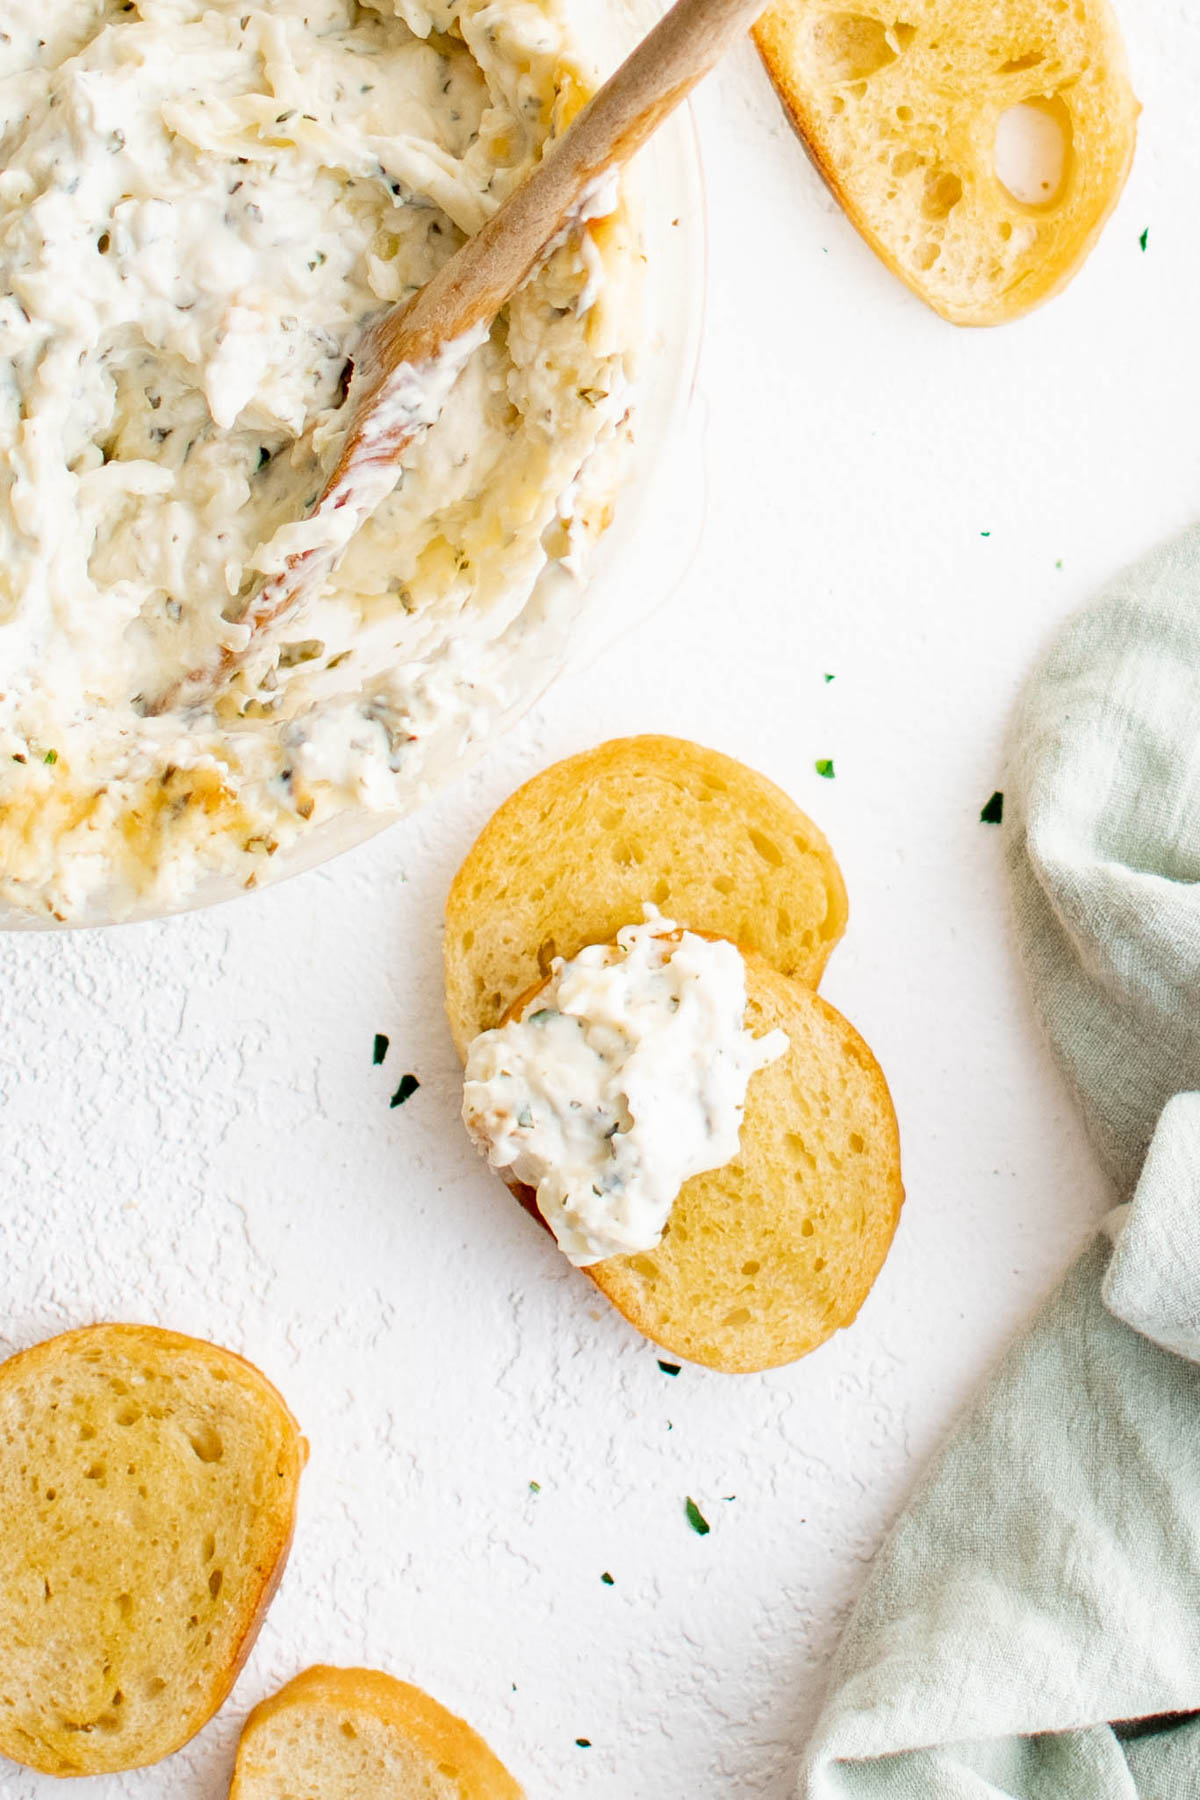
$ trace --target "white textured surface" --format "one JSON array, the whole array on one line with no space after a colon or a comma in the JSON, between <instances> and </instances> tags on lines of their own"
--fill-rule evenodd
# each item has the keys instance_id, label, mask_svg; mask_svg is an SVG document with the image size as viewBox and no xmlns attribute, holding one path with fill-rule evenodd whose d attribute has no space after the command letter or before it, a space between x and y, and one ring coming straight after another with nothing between
<instances>
[{"instance_id":1,"label":"white textured surface","mask_svg":"<svg viewBox=\"0 0 1200 1800\"><path fill-rule=\"evenodd\" d=\"M1036 1032L1010 949L997 832L976 821L999 776L1004 726L1020 677L1056 621L1117 565L1189 519L1200 500L1200 437L1196 436L1200 20L1188 0L1124 0L1144 115L1139 158L1127 196L1082 278L1047 310L1004 332L965 335L939 323L874 263L811 175L748 48L713 81L697 105L711 192L710 314L696 426L705 430L709 490L701 553L637 638L570 673L473 779L418 821L281 890L198 917L80 937L13 937L0 944L4 1346L104 1315L156 1320L244 1350L279 1383L313 1442L295 1551L276 1604L229 1707L192 1748L159 1770L76 1786L81 1797L220 1800L245 1709L308 1660L367 1661L416 1680L477 1723L537 1799L566 1793L634 1800L784 1797L838 1627L889 1518L958 1406L1109 1203ZM438 917L447 882L478 825L519 778L608 733L676 730L745 757L788 787L828 830L848 875L854 919L825 987L874 1044L892 1080L902 1122L909 1198L896 1248L858 1324L803 1365L756 1379L660 1373L654 1353L614 1316L475 1161L456 1120L456 1067L440 1011ZM4 1793L39 1800L57 1785L6 1768ZM387 1100L406 1069L423 1085L402 1109ZM686 1526L687 1493L714 1522L703 1540ZM374 1032L392 1037L385 1067L370 1065Z\"/></svg>"}]
</instances>

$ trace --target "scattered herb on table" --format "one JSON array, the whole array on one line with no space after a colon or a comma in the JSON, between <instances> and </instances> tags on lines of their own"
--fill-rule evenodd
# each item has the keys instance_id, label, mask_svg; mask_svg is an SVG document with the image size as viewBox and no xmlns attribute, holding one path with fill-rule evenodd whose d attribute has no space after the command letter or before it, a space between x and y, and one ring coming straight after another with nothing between
<instances>
[{"instance_id":1,"label":"scattered herb on table","mask_svg":"<svg viewBox=\"0 0 1200 1800\"><path fill-rule=\"evenodd\" d=\"M814 765L816 773L823 779L833 779L835 775L834 759L824 758L816 760Z\"/></svg>"},{"instance_id":2,"label":"scattered herb on table","mask_svg":"<svg viewBox=\"0 0 1200 1800\"><path fill-rule=\"evenodd\" d=\"M828 684L834 681L835 675L828 672L824 674L824 682Z\"/></svg>"},{"instance_id":3,"label":"scattered herb on table","mask_svg":"<svg viewBox=\"0 0 1200 1800\"><path fill-rule=\"evenodd\" d=\"M692 1529L700 1536L707 1535L712 1529L692 1497L688 1496L686 1500L685 1508L687 1519Z\"/></svg>"},{"instance_id":4,"label":"scattered herb on table","mask_svg":"<svg viewBox=\"0 0 1200 1800\"><path fill-rule=\"evenodd\" d=\"M990 538L991 534L991 530L985 530L980 532L980 536L983 538Z\"/></svg>"},{"instance_id":5,"label":"scattered herb on table","mask_svg":"<svg viewBox=\"0 0 1200 1800\"><path fill-rule=\"evenodd\" d=\"M387 1035L377 1032L374 1037L373 1052L373 1066L380 1066L384 1061L388 1051L390 1041Z\"/></svg>"},{"instance_id":6,"label":"scattered herb on table","mask_svg":"<svg viewBox=\"0 0 1200 1800\"><path fill-rule=\"evenodd\" d=\"M583 1737L580 1737L575 1740L575 1744L579 1747L584 1748L591 1748L591 1740Z\"/></svg>"},{"instance_id":7,"label":"scattered herb on table","mask_svg":"<svg viewBox=\"0 0 1200 1800\"><path fill-rule=\"evenodd\" d=\"M986 824L993 824L998 825L1002 823L1003 816L1004 796L1002 792L996 790L980 812L980 821Z\"/></svg>"},{"instance_id":8,"label":"scattered herb on table","mask_svg":"<svg viewBox=\"0 0 1200 1800\"><path fill-rule=\"evenodd\" d=\"M390 1101L390 1107L395 1108L407 1102L418 1089L420 1085L418 1078L412 1073L405 1073Z\"/></svg>"},{"instance_id":9,"label":"scattered herb on table","mask_svg":"<svg viewBox=\"0 0 1200 1800\"><path fill-rule=\"evenodd\" d=\"M675 1377L680 1373L681 1365L668 1362L658 1358L658 1366L661 1371L668 1376Z\"/></svg>"},{"instance_id":10,"label":"scattered herb on table","mask_svg":"<svg viewBox=\"0 0 1200 1800\"><path fill-rule=\"evenodd\" d=\"M1061 559L1057 559L1055 565L1056 569L1060 570L1064 567L1063 559L1059 558Z\"/></svg>"},{"instance_id":11,"label":"scattered herb on table","mask_svg":"<svg viewBox=\"0 0 1200 1800\"><path fill-rule=\"evenodd\" d=\"M1141 251L1146 252L1148 244L1149 229L1147 226L1140 235L1139 240Z\"/></svg>"},{"instance_id":12,"label":"scattered herb on table","mask_svg":"<svg viewBox=\"0 0 1200 1800\"><path fill-rule=\"evenodd\" d=\"M615 1585L614 1578L610 1572L604 1571L601 1576L601 1580L604 1585L611 1586Z\"/></svg>"},{"instance_id":13,"label":"scattered herb on table","mask_svg":"<svg viewBox=\"0 0 1200 1800\"><path fill-rule=\"evenodd\" d=\"M541 1492L541 1484L534 1480L529 1481L529 1488L532 1493L537 1494Z\"/></svg>"}]
</instances>

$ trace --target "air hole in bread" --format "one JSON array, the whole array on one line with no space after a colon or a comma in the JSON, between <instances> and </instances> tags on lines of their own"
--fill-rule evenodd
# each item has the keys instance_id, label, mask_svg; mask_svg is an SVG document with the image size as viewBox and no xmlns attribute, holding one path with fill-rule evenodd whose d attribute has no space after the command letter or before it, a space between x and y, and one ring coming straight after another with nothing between
<instances>
[{"instance_id":1,"label":"air hole in bread","mask_svg":"<svg viewBox=\"0 0 1200 1800\"><path fill-rule=\"evenodd\" d=\"M600 823L603 829L609 832L615 832L621 825L624 819L624 811L617 809L609 809L601 815Z\"/></svg>"},{"instance_id":2,"label":"air hole in bread","mask_svg":"<svg viewBox=\"0 0 1200 1800\"><path fill-rule=\"evenodd\" d=\"M784 860L783 853L774 841L751 826L748 833L751 844L762 860L772 867L781 867Z\"/></svg>"},{"instance_id":3,"label":"air hole in bread","mask_svg":"<svg viewBox=\"0 0 1200 1800\"><path fill-rule=\"evenodd\" d=\"M356 1739L357 1732L353 1724L350 1720L346 1719L341 1722L340 1727L341 1734L351 1740Z\"/></svg>"},{"instance_id":4,"label":"air hole in bread","mask_svg":"<svg viewBox=\"0 0 1200 1800\"><path fill-rule=\"evenodd\" d=\"M914 35L914 27L899 24L890 30L878 19L850 12L841 12L818 17L813 29L813 43L824 78L832 83L857 82L869 77L895 60Z\"/></svg>"},{"instance_id":5,"label":"air hole in bread","mask_svg":"<svg viewBox=\"0 0 1200 1800\"><path fill-rule=\"evenodd\" d=\"M1045 52L1039 49L1031 51L1003 62L999 67L999 73L1006 74L1023 72L1038 66L1045 60Z\"/></svg>"},{"instance_id":6,"label":"air hole in bread","mask_svg":"<svg viewBox=\"0 0 1200 1800\"><path fill-rule=\"evenodd\" d=\"M90 1424L85 1423L80 1426L79 1435L79 1441L84 1442L90 1441L96 1437L96 1427Z\"/></svg>"},{"instance_id":7,"label":"air hole in bread","mask_svg":"<svg viewBox=\"0 0 1200 1800\"><path fill-rule=\"evenodd\" d=\"M542 977L550 976L553 961L557 953L557 947L553 937L548 937L543 940L538 949L537 956L538 967ZM496 995L495 999L498 1006L500 997Z\"/></svg>"},{"instance_id":8,"label":"air hole in bread","mask_svg":"<svg viewBox=\"0 0 1200 1800\"><path fill-rule=\"evenodd\" d=\"M914 117L914 113L913 108L907 105L901 104L896 107L895 111L895 115L898 121L905 124L910 123Z\"/></svg>"},{"instance_id":9,"label":"air hole in bread","mask_svg":"<svg viewBox=\"0 0 1200 1800\"><path fill-rule=\"evenodd\" d=\"M752 1315L749 1309L742 1307L733 1310L725 1316L723 1323L727 1327L736 1328L749 1323Z\"/></svg>"},{"instance_id":10,"label":"air hole in bread","mask_svg":"<svg viewBox=\"0 0 1200 1800\"><path fill-rule=\"evenodd\" d=\"M205 1563L210 1562L215 1554L216 1543L214 1534L208 1533L204 1538L202 1546L202 1555Z\"/></svg>"},{"instance_id":11,"label":"air hole in bread","mask_svg":"<svg viewBox=\"0 0 1200 1800\"><path fill-rule=\"evenodd\" d=\"M993 154L996 175L1003 187L1018 201L1033 208L1053 205L1064 191L1069 176L1073 139L1073 129L1069 110L1059 94L1049 97L1035 96L1003 111L997 123Z\"/></svg>"},{"instance_id":12,"label":"air hole in bread","mask_svg":"<svg viewBox=\"0 0 1200 1800\"><path fill-rule=\"evenodd\" d=\"M761 1263L757 1260L751 1259L741 1265L741 1273L746 1276L753 1276L757 1274L761 1267Z\"/></svg>"},{"instance_id":13,"label":"air hole in bread","mask_svg":"<svg viewBox=\"0 0 1200 1800\"><path fill-rule=\"evenodd\" d=\"M141 1409L131 1404L120 1409L115 1416L116 1424L125 1427L129 1427L139 1422L142 1416Z\"/></svg>"},{"instance_id":14,"label":"air hole in bread","mask_svg":"<svg viewBox=\"0 0 1200 1800\"><path fill-rule=\"evenodd\" d=\"M655 1282L659 1279L660 1273L659 1267L647 1256L636 1256L631 1259L631 1267L646 1280Z\"/></svg>"},{"instance_id":15,"label":"air hole in bread","mask_svg":"<svg viewBox=\"0 0 1200 1800\"><path fill-rule=\"evenodd\" d=\"M145 1685L145 1694L148 1699L155 1699L165 1690L167 1683L162 1677L155 1676L148 1679Z\"/></svg>"},{"instance_id":16,"label":"air hole in bread","mask_svg":"<svg viewBox=\"0 0 1200 1800\"><path fill-rule=\"evenodd\" d=\"M913 260L917 267L923 271L929 271L941 256L941 247L932 240L925 240L918 244L913 254Z\"/></svg>"},{"instance_id":17,"label":"air hole in bread","mask_svg":"<svg viewBox=\"0 0 1200 1800\"><path fill-rule=\"evenodd\" d=\"M862 1135L856 1132L852 1132L849 1137L849 1146L851 1151L856 1154L862 1154L865 1149L865 1141Z\"/></svg>"},{"instance_id":18,"label":"air hole in bread","mask_svg":"<svg viewBox=\"0 0 1200 1800\"><path fill-rule=\"evenodd\" d=\"M107 1465L102 1459L91 1464L85 1472L85 1479L103 1483L107 1473Z\"/></svg>"},{"instance_id":19,"label":"air hole in bread","mask_svg":"<svg viewBox=\"0 0 1200 1800\"><path fill-rule=\"evenodd\" d=\"M728 896L733 892L734 882L732 878L724 875L719 875L712 878L712 886L714 890L724 896Z\"/></svg>"},{"instance_id":20,"label":"air hole in bread","mask_svg":"<svg viewBox=\"0 0 1200 1800\"><path fill-rule=\"evenodd\" d=\"M824 1270L826 1263L824 1257L818 1257L814 1259L813 1266L814 1271L819 1273Z\"/></svg>"},{"instance_id":21,"label":"air hole in bread","mask_svg":"<svg viewBox=\"0 0 1200 1800\"><path fill-rule=\"evenodd\" d=\"M463 933L460 940L463 951L469 951L472 947L475 940L475 935L473 931L469 930Z\"/></svg>"},{"instance_id":22,"label":"air hole in bread","mask_svg":"<svg viewBox=\"0 0 1200 1800\"><path fill-rule=\"evenodd\" d=\"M801 1235L805 1237L811 1237L814 1233L815 1228L812 1218L805 1218L802 1222L800 1227Z\"/></svg>"},{"instance_id":23,"label":"air hole in bread","mask_svg":"<svg viewBox=\"0 0 1200 1800\"><path fill-rule=\"evenodd\" d=\"M219 1568L213 1570L209 1577L208 1587L211 1595L214 1600L219 1596L223 1581L223 1571Z\"/></svg>"},{"instance_id":24,"label":"air hole in bread","mask_svg":"<svg viewBox=\"0 0 1200 1800\"><path fill-rule=\"evenodd\" d=\"M671 890L670 881L663 877L655 884L651 898L653 903L661 908L669 898Z\"/></svg>"},{"instance_id":25,"label":"air hole in bread","mask_svg":"<svg viewBox=\"0 0 1200 1800\"><path fill-rule=\"evenodd\" d=\"M131 1594L123 1591L116 1596L115 1604L118 1614L122 1620L128 1620L133 1614L133 1599Z\"/></svg>"},{"instance_id":26,"label":"air hole in bread","mask_svg":"<svg viewBox=\"0 0 1200 1800\"><path fill-rule=\"evenodd\" d=\"M212 1425L204 1424L188 1434L191 1447L198 1459L204 1463L214 1463L221 1460L224 1448L220 1434Z\"/></svg>"},{"instance_id":27,"label":"air hole in bread","mask_svg":"<svg viewBox=\"0 0 1200 1800\"><path fill-rule=\"evenodd\" d=\"M945 220L962 198L963 186L961 178L953 171L935 168L926 174L922 204L922 213L928 220L936 221Z\"/></svg>"}]
</instances>

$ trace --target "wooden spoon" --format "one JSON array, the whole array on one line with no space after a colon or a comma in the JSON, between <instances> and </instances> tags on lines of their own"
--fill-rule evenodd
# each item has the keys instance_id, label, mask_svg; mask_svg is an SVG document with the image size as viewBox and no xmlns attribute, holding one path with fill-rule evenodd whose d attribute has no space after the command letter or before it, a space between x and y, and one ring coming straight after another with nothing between
<instances>
[{"instance_id":1,"label":"wooden spoon","mask_svg":"<svg viewBox=\"0 0 1200 1800\"><path fill-rule=\"evenodd\" d=\"M397 458L433 422L449 388L498 313L529 276L556 237L582 221L604 175L633 155L762 10L765 0L679 0L584 108L525 180L410 301L386 313L367 331L355 355L344 446L328 483L308 514L301 547L250 595L237 621L249 629L242 647L223 650L215 666L190 672L145 709L152 714L209 700L260 646L266 632L291 616L331 573L358 527L395 487Z\"/></svg>"}]
</instances>

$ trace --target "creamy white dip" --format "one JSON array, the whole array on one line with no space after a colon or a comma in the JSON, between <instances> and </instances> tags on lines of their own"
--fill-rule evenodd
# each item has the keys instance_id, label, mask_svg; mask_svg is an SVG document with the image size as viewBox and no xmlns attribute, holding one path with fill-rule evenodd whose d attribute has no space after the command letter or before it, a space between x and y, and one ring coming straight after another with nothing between
<instances>
[{"instance_id":1,"label":"creamy white dip","mask_svg":"<svg viewBox=\"0 0 1200 1800\"><path fill-rule=\"evenodd\" d=\"M345 808L405 811L520 698L551 635L552 581L604 527L624 448L636 319L635 248L621 212L571 233L436 397L439 416L307 607L209 704L147 717L147 708L183 676L246 644L238 613L255 581L280 566L336 459L355 344L381 309L412 294L486 218L587 96L552 0L0 0L0 901L68 919L181 901L207 872L233 872L253 886L278 848Z\"/></svg>"},{"instance_id":2,"label":"creamy white dip","mask_svg":"<svg viewBox=\"0 0 1200 1800\"><path fill-rule=\"evenodd\" d=\"M757 1038L745 1027L746 973L744 960L734 944L699 937L648 911L646 923L625 927L612 945L589 946L569 961L555 959L550 978L521 1017L477 1037L468 1051L462 1111L469 1133L492 1166L535 1190L539 1208L567 1257L578 1266L652 1248L660 1241L678 1191L695 1174L722 1167L736 1157L748 1083L753 1074L786 1052L788 1041L782 1030Z\"/></svg>"}]
</instances>

